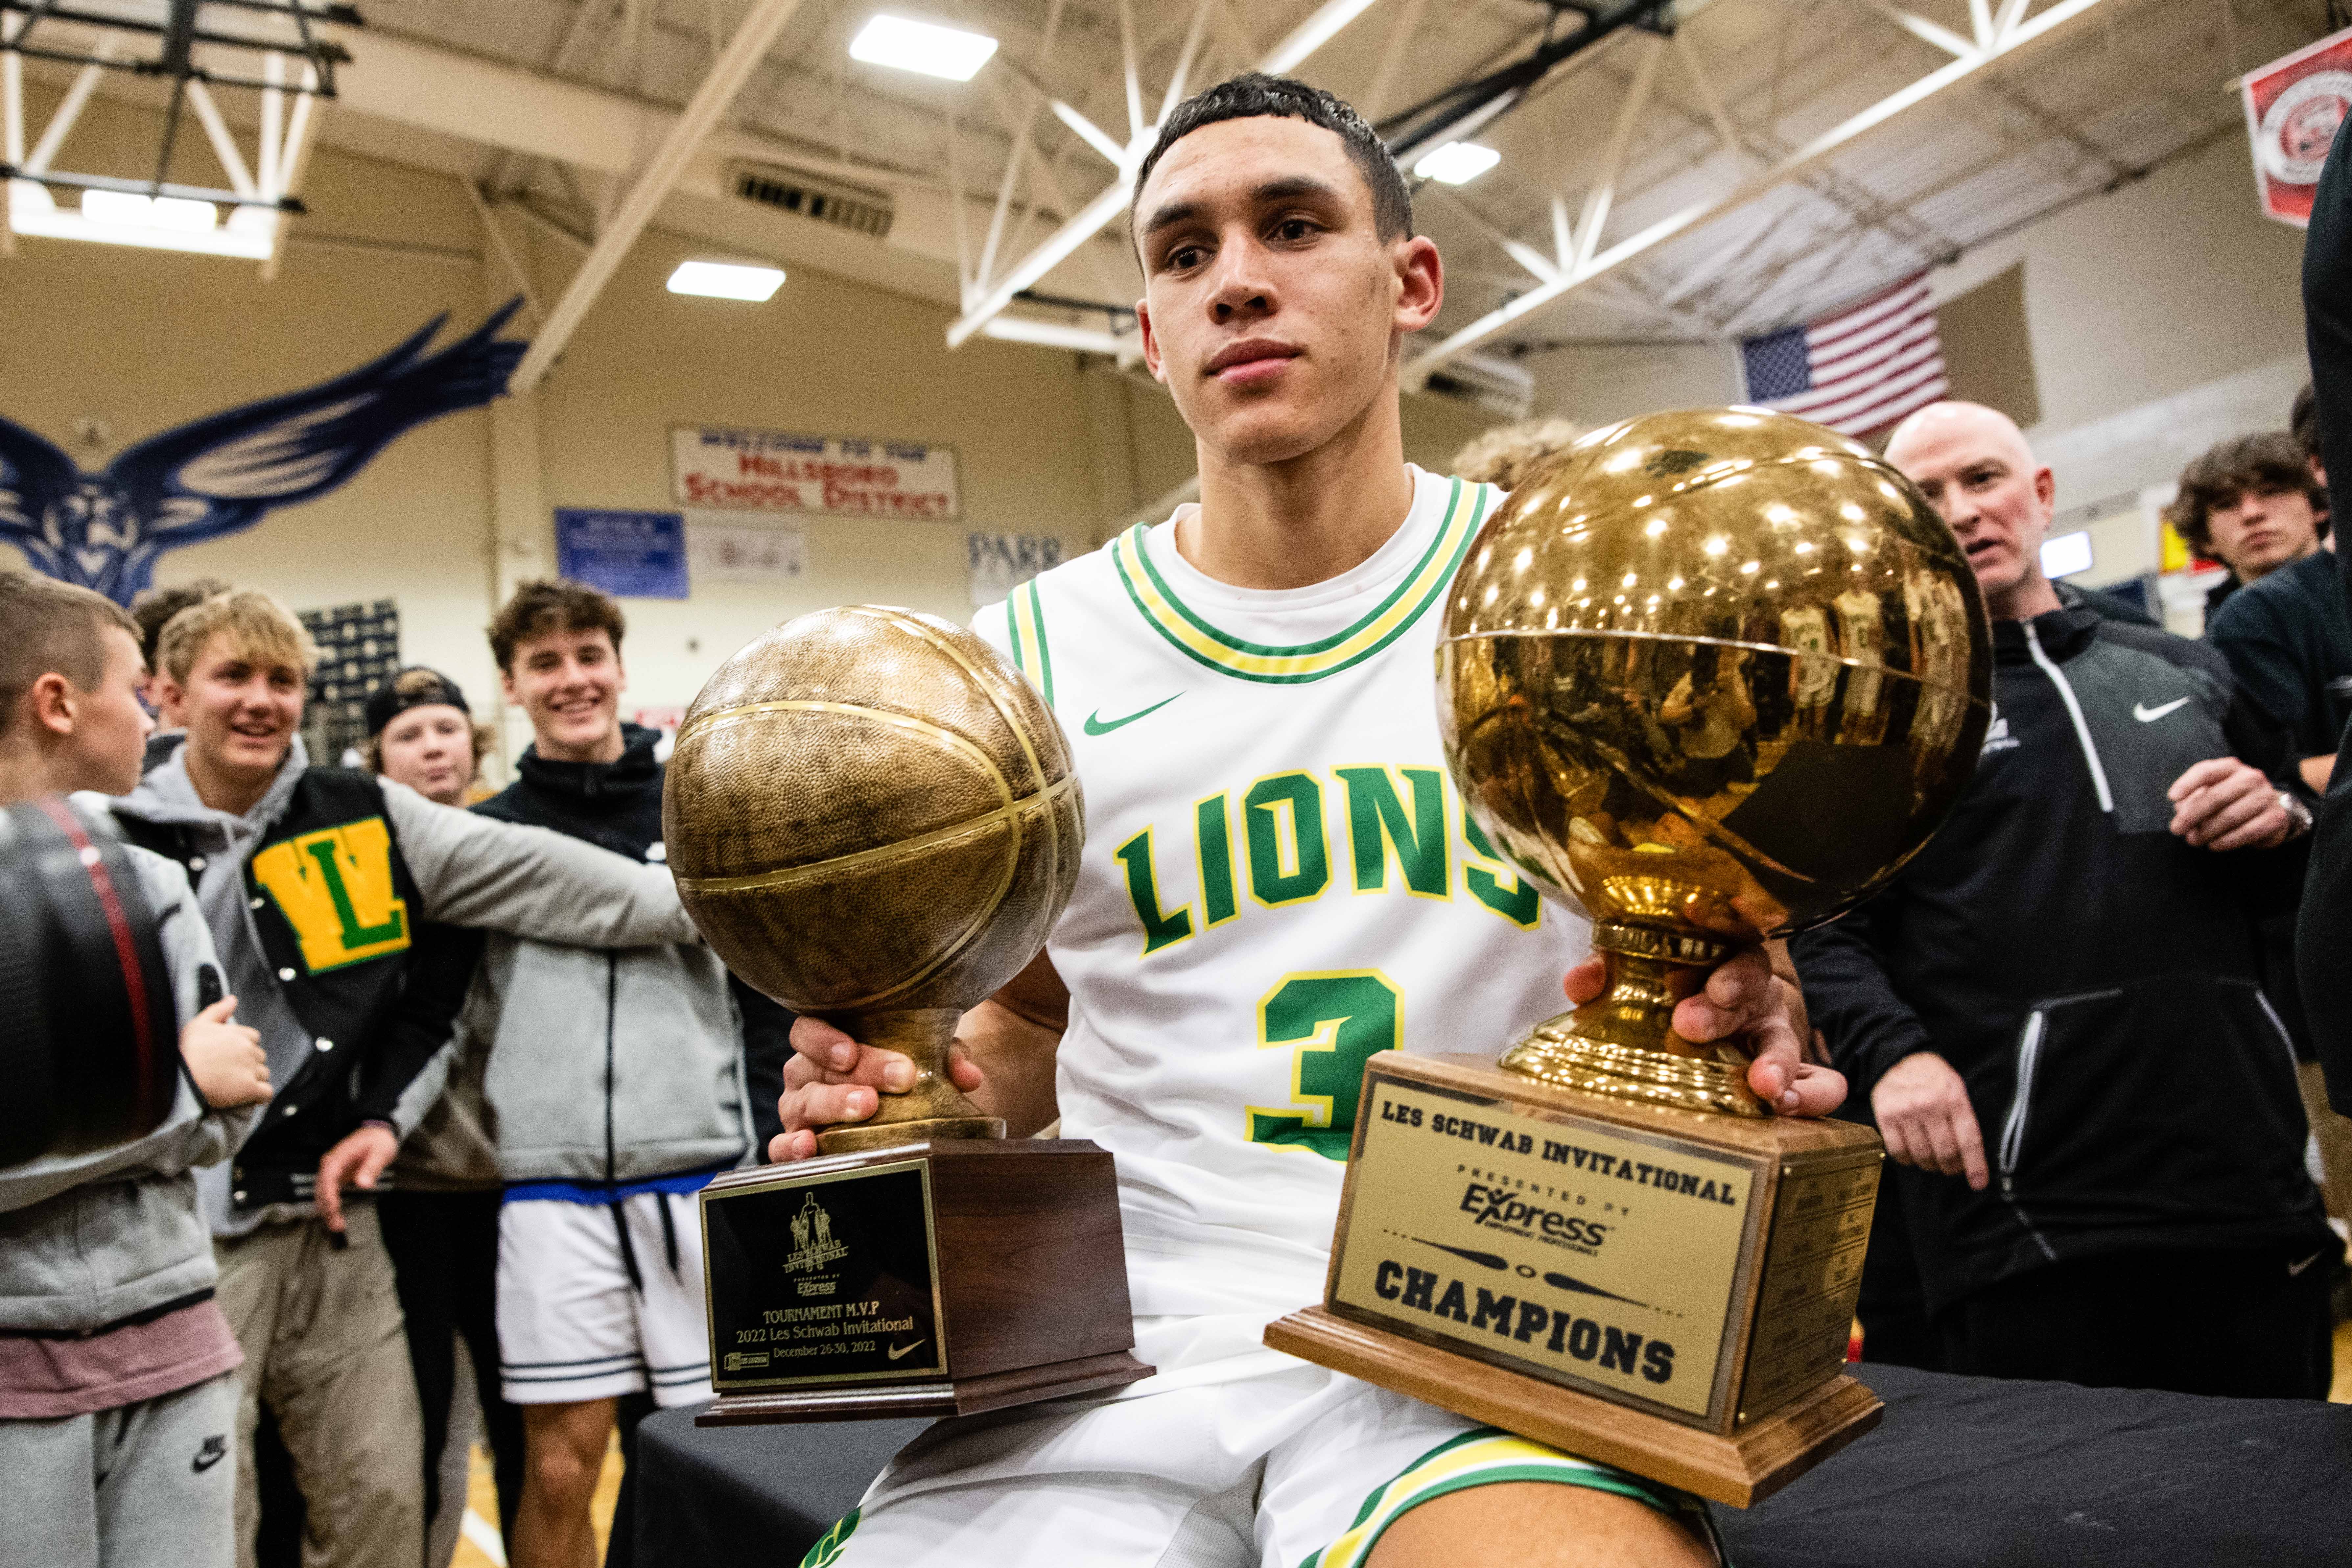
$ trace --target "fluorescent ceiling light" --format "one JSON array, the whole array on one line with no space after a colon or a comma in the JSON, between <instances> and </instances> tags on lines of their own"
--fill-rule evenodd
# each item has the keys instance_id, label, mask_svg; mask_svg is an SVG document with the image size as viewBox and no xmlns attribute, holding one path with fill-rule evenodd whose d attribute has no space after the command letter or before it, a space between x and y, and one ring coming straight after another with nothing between
<instances>
[{"instance_id":1,"label":"fluorescent ceiling light","mask_svg":"<svg viewBox=\"0 0 2352 1568\"><path fill-rule=\"evenodd\" d=\"M681 261L667 279L667 291L677 294L762 302L772 297L785 279L784 270L774 266L697 260Z\"/></svg>"},{"instance_id":2,"label":"fluorescent ceiling light","mask_svg":"<svg viewBox=\"0 0 2352 1568\"><path fill-rule=\"evenodd\" d=\"M211 220L199 228L192 220L198 215L174 212L183 206L214 211L211 204L166 198L160 224L152 204L141 208L137 222L97 218L86 198L79 210L58 207L48 189L34 181L18 179L9 183L8 225L16 234L258 260L268 258L280 214L263 206L240 206L225 226ZM132 203L147 203L149 198L135 194L88 192L83 196L123 196ZM96 211L104 212L108 204L100 199ZM132 209L127 206L117 209L128 216Z\"/></svg>"},{"instance_id":3,"label":"fluorescent ceiling light","mask_svg":"<svg viewBox=\"0 0 2352 1568\"><path fill-rule=\"evenodd\" d=\"M1453 185L1467 184L1499 163L1500 153L1494 150L1470 142L1450 142L1427 153L1415 163L1413 173L1416 176Z\"/></svg>"},{"instance_id":4,"label":"fluorescent ceiling light","mask_svg":"<svg viewBox=\"0 0 2352 1568\"><path fill-rule=\"evenodd\" d=\"M877 15L850 44L850 55L857 61L912 71L955 81L969 81L999 47L996 39L982 35L887 15Z\"/></svg>"},{"instance_id":5,"label":"fluorescent ceiling light","mask_svg":"<svg viewBox=\"0 0 2352 1568\"><path fill-rule=\"evenodd\" d=\"M163 229L183 233L207 233L218 226L218 213L211 202L93 189L83 191L80 206L83 216L92 224Z\"/></svg>"},{"instance_id":6,"label":"fluorescent ceiling light","mask_svg":"<svg viewBox=\"0 0 2352 1568\"><path fill-rule=\"evenodd\" d=\"M2040 558L2044 575L2053 580L2089 571L2094 563L2094 552L2088 531L2081 531L2046 540L2042 547Z\"/></svg>"}]
</instances>

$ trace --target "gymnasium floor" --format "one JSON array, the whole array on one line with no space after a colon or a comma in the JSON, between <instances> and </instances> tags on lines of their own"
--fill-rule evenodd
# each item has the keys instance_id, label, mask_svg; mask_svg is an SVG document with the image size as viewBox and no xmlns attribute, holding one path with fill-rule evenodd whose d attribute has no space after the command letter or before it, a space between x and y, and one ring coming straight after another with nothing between
<instances>
[{"instance_id":1,"label":"gymnasium floor","mask_svg":"<svg viewBox=\"0 0 2352 1568\"><path fill-rule=\"evenodd\" d=\"M491 1474L486 1454L478 1447L474 1450L469 1486L469 1513L452 1568L504 1568L506 1559L499 1545ZM617 1443L608 1453L593 1508L601 1562L617 1495L622 1466ZM2352 1404L2352 1321L2338 1324L2335 1338L2335 1375L2329 1399L2334 1403Z\"/></svg>"}]
</instances>

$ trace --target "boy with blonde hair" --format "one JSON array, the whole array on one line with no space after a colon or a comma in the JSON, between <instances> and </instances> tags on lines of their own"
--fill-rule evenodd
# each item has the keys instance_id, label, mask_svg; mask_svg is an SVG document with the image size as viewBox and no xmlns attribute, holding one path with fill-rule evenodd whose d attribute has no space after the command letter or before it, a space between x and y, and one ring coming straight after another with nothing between
<instances>
[{"instance_id":1,"label":"boy with blonde hair","mask_svg":"<svg viewBox=\"0 0 2352 1568\"><path fill-rule=\"evenodd\" d=\"M484 926L574 945L630 947L692 940L667 874L543 830L513 827L432 803L404 785L354 770L311 766L297 732L316 651L296 618L267 595L248 588L213 597L175 616L161 638L160 693L186 712L187 739L114 808L126 837L182 864L280 1089L233 1166L207 1172L200 1185L220 1262L222 1302L246 1352L236 1437L245 1457L265 1400L274 1414L306 1496L306 1562L415 1568L424 1552L422 1426L390 1265L371 1204L344 1202L345 1184L369 1190L440 1090L448 1058L450 1007L410 977L445 935L429 922ZM237 1506L238 1559L252 1563L257 1501L250 1464L241 1458Z\"/></svg>"}]
</instances>

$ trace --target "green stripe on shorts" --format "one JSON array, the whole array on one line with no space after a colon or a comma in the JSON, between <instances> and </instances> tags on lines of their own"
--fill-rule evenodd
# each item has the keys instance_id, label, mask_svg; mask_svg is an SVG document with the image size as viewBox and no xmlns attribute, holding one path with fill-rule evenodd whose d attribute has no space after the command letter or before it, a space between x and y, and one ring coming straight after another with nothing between
<instances>
[{"instance_id":1,"label":"green stripe on shorts","mask_svg":"<svg viewBox=\"0 0 2352 1568\"><path fill-rule=\"evenodd\" d=\"M1627 1497L1685 1523L1711 1545L1715 1539L1702 1505L1686 1495L1614 1468L1576 1458L1535 1442L1486 1427L1463 1433L1424 1454L1387 1482L1370 1492L1348 1531L1302 1562L1299 1568L1362 1568L1385 1530L1414 1507L1450 1494L1483 1485L1534 1481L1571 1485Z\"/></svg>"}]
</instances>

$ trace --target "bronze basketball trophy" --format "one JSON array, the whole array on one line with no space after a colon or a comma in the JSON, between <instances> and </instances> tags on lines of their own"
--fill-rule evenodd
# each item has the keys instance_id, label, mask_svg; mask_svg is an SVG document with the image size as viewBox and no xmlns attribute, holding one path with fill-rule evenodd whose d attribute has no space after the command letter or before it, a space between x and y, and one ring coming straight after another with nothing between
<instances>
[{"instance_id":1,"label":"bronze basketball trophy","mask_svg":"<svg viewBox=\"0 0 2352 1568\"><path fill-rule=\"evenodd\" d=\"M721 1394L703 1424L961 1414L1129 1383L1150 1372L1135 1360L1112 1157L1087 1141L1013 1141L948 1080L948 1056L960 1014L1009 981L1039 950L1074 888L1083 829L1082 800L1065 737L1050 710L1012 665L977 637L931 616L875 605L810 614L775 628L731 658L707 682L680 727L666 784L665 839L681 898L706 940L741 979L786 1005L912 1058L918 1079L905 1093L884 1093L873 1119L821 1132L817 1159L727 1173L701 1196L714 1388Z\"/></svg>"},{"instance_id":2,"label":"bronze basketball trophy","mask_svg":"<svg viewBox=\"0 0 2352 1568\"><path fill-rule=\"evenodd\" d=\"M1759 408L1649 415L1591 435L1513 496L1475 539L1448 603L1436 665L1441 731L1466 808L1496 847L1556 901L1589 915L1611 982L1600 999L1538 1026L1501 1058L1373 1056L1366 1075L1324 1303L1271 1325L1268 1344L1499 1426L1740 1507L1757 1501L1876 1424L1880 1404L1842 1369L1884 1151L1874 1131L1845 1121L1780 1120L1750 1092L1743 1053L1676 1037L1671 1010L1738 948L1826 922L1868 898L1924 845L1969 781L1990 720L1990 638L1977 583L1955 539L1911 484L1865 448L1820 427Z\"/></svg>"}]
</instances>

